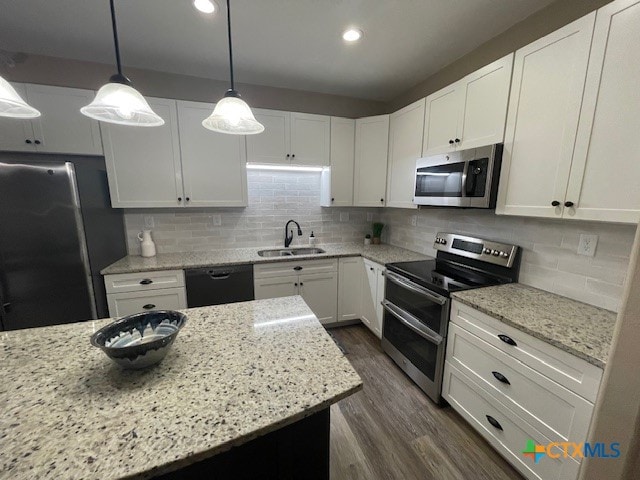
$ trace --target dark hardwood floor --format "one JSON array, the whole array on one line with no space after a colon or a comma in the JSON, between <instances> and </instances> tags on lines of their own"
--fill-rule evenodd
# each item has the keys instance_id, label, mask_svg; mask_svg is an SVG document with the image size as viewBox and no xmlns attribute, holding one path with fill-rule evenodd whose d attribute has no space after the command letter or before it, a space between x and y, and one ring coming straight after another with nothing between
<instances>
[{"instance_id":1,"label":"dark hardwood floor","mask_svg":"<svg viewBox=\"0 0 640 480\"><path fill-rule=\"evenodd\" d=\"M433 480L481 480L522 479L521 475L496 453L451 407L438 407L409 379L381 349L379 340L363 325L331 329L332 335L345 350L347 357L364 381L364 389L331 407L331 480Z\"/></svg>"}]
</instances>

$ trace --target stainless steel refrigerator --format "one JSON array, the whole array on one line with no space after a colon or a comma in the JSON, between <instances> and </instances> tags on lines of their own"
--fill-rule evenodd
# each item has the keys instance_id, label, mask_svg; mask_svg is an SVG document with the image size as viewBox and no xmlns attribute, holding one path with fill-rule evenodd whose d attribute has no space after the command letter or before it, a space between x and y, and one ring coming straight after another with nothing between
<instances>
[{"instance_id":1,"label":"stainless steel refrigerator","mask_svg":"<svg viewBox=\"0 0 640 480\"><path fill-rule=\"evenodd\" d=\"M107 316L106 301L103 281L98 271L126 254L126 247L122 211L111 209L103 157L77 157L73 156L4 153L0 155L0 328L10 330L81 321Z\"/></svg>"}]
</instances>

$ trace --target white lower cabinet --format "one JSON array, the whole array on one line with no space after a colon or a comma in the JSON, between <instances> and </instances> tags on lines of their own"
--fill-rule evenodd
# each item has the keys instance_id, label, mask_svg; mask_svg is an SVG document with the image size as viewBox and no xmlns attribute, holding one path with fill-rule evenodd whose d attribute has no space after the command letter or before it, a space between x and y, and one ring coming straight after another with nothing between
<instances>
[{"instance_id":1,"label":"white lower cabinet","mask_svg":"<svg viewBox=\"0 0 640 480\"><path fill-rule=\"evenodd\" d=\"M545 455L538 463L521 455L530 439L541 446L554 442L571 442L580 443L586 440L602 373L601 369L542 341L532 337L472 308L454 301L452 305L443 382L442 396L507 459L527 478L538 480L573 480L577 478L580 459L565 458L559 445L557 455ZM516 345L507 344L498 335L508 335Z\"/></svg>"},{"instance_id":2,"label":"white lower cabinet","mask_svg":"<svg viewBox=\"0 0 640 480\"><path fill-rule=\"evenodd\" d=\"M184 274L183 270L164 271L106 275L104 280L110 316L114 318L151 310L175 310L187 308Z\"/></svg>"},{"instance_id":3,"label":"white lower cabinet","mask_svg":"<svg viewBox=\"0 0 640 480\"><path fill-rule=\"evenodd\" d=\"M384 285L385 275L384 277L385 268L381 265L366 259L363 260L364 270L361 303L361 320L374 334L380 338L382 337L382 326L383 314L382 301L384 298Z\"/></svg>"},{"instance_id":4,"label":"white lower cabinet","mask_svg":"<svg viewBox=\"0 0 640 480\"><path fill-rule=\"evenodd\" d=\"M338 321L344 321L357 320L361 318L361 301L363 285L362 279L364 270L363 261L362 257L350 257L339 259L338 300Z\"/></svg>"},{"instance_id":5,"label":"white lower cabinet","mask_svg":"<svg viewBox=\"0 0 640 480\"><path fill-rule=\"evenodd\" d=\"M297 295L301 295L321 323L328 324L337 322L338 282L338 261L333 259L292 262L276 262L254 266L254 287L256 299L263 299Z\"/></svg>"}]
</instances>

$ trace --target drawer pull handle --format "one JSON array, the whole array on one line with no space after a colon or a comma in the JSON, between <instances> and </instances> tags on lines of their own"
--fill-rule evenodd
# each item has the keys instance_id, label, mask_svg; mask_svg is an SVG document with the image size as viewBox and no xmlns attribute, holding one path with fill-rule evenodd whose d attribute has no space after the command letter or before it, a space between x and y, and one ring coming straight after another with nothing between
<instances>
[{"instance_id":1,"label":"drawer pull handle","mask_svg":"<svg viewBox=\"0 0 640 480\"><path fill-rule=\"evenodd\" d=\"M147 304L143 306L143 309L148 310L154 309L157 306L153 304Z\"/></svg>"},{"instance_id":2,"label":"drawer pull handle","mask_svg":"<svg viewBox=\"0 0 640 480\"><path fill-rule=\"evenodd\" d=\"M293 268L295 271L299 271L303 269L303 267L299 266L297 266Z\"/></svg>"},{"instance_id":3,"label":"drawer pull handle","mask_svg":"<svg viewBox=\"0 0 640 480\"><path fill-rule=\"evenodd\" d=\"M508 336L503 334L499 334L498 337L499 339L508 344L512 346L517 346L517 344L512 338Z\"/></svg>"},{"instance_id":4,"label":"drawer pull handle","mask_svg":"<svg viewBox=\"0 0 640 480\"><path fill-rule=\"evenodd\" d=\"M492 371L493 376L499 381L508 385L511 385L509 381L504 375L499 372L495 371Z\"/></svg>"},{"instance_id":5,"label":"drawer pull handle","mask_svg":"<svg viewBox=\"0 0 640 480\"><path fill-rule=\"evenodd\" d=\"M496 419L489 415L486 415L486 417L489 423L495 428L499 430L503 431L503 429L501 425Z\"/></svg>"},{"instance_id":6,"label":"drawer pull handle","mask_svg":"<svg viewBox=\"0 0 640 480\"><path fill-rule=\"evenodd\" d=\"M150 279L144 279L139 282L142 285L148 285L153 283L154 282Z\"/></svg>"}]
</instances>

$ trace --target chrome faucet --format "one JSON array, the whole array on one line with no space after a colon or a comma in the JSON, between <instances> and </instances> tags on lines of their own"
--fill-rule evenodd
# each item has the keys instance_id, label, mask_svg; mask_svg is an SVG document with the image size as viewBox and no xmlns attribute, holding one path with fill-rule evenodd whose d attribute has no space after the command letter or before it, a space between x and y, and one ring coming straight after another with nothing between
<instances>
[{"instance_id":1,"label":"chrome faucet","mask_svg":"<svg viewBox=\"0 0 640 480\"><path fill-rule=\"evenodd\" d=\"M293 230L290 231L290 235L288 232L289 224L294 223L297 227L297 232L298 236L302 236L302 231L299 224L295 221L294 220L290 220L286 223L285 228L285 235L284 244L285 248L288 248L291 244L293 240L294 235L293 234Z\"/></svg>"}]
</instances>

